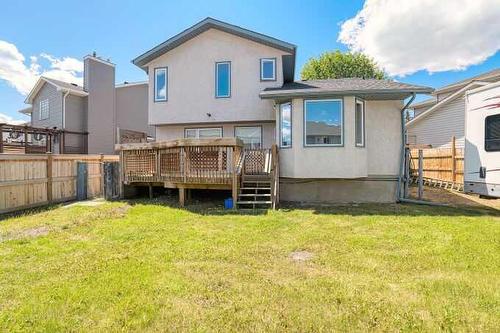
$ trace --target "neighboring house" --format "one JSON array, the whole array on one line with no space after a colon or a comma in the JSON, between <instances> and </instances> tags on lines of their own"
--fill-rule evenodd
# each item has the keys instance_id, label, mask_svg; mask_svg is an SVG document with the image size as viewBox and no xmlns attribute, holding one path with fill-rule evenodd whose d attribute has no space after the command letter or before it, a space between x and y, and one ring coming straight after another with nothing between
<instances>
[{"instance_id":1,"label":"neighboring house","mask_svg":"<svg viewBox=\"0 0 500 333\"><path fill-rule=\"evenodd\" d=\"M432 93L431 88L384 80L344 79L294 82L296 46L280 40L213 19L207 18L133 60L132 62L149 74L149 123L155 126L157 141L182 138L237 137L242 139L246 148L270 147L274 144L279 144L281 196L283 201L336 202L393 202L396 198L396 187L401 160L403 100L416 93Z\"/></svg>"},{"instance_id":2,"label":"neighboring house","mask_svg":"<svg viewBox=\"0 0 500 333\"><path fill-rule=\"evenodd\" d=\"M114 146L117 141L119 129L145 133L149 136L154 136L154 127L148 125L147 114L148 101L147 96L148 86L147 82L115 85L115 65L98 57L89 55L84 58L84 83L83 87L74 84L45 77L39 79L27 97L26 102L32 106L19 111L31 116L30 125L35 128L45 128L63 130L67 133L63 136L55 137L52 145L54 153L61 153L59 141L64 139L64 153L81 152L83 147L88 147L88 153L98 153L111 154L115 152Z\"/></svg>"},{"instance_id":3,"label":"neighboring house","mask_svg":"<svg viewBox=\"0 0 500 333\"><path fill-rule=\"evenodd\" d=\"M489 72L436 89L433 94L432 98L411 105L409 109L413 109L414 116L407 124L407 140L410 145L429 146L435 148L446 148L451 146L452 137L456 138L456 147L464 148L465 108L465 96L467 91L494 82L500 81L500 69L496 69Z\"/></svg>"}]
</instances>

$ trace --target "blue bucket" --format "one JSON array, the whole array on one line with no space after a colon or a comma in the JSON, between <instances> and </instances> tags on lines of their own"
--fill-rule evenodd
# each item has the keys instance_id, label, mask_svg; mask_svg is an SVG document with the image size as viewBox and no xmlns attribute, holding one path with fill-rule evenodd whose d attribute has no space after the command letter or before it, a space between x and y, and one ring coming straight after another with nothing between
<instances>
[{"instance_id":1,"label":"blue bucket","mask_svg":"<svg viewBox=\"0 0 500 333\"><path fill-rule=\"evenodd\" d=\"M224 208L227 209L232 209L233 207L233 200L232 198L228 198L224 200Z\"/></svg>"}]
</instances>

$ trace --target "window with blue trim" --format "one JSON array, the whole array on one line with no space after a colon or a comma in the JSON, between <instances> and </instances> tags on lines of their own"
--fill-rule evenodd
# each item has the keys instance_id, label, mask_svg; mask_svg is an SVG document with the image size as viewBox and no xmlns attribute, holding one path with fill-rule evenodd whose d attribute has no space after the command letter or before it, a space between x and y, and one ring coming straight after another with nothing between
<instances>
[{"instance_id":1,"label":"window with blue trim","mask_svg":"<svg viewBox=\"0 0 500 333\"><path fill-rule=\"evenodd\" d=\"M231 66L230 62L217 62L216 65L216 98L223 98L230 97L231 93Z\"/></svg>"},{"instance_id":2,"label":"window with blue trim","mask_svg":"<svg viewBox=\"0 0 500 333\"><path fill-rule=\"evenodd\" d=\"M167 72L167 68L165 67L163 68L156 68L154 71L155 78L155 82L154 101L156 102L167 101L168 78Z\"/></svg>"},{"instance_id":3,"label":"window with blue trim","mask_svg":"<svg viewBox=\"0 0 500 333\"><path fill-rule=\"evenodd\" d=\"M273 58L268 58L266 59L261 59L261 80L266 81L272 81L276 80L276 70L275 72L276 66L276 60Z\"/></svg>"}]
</instances>

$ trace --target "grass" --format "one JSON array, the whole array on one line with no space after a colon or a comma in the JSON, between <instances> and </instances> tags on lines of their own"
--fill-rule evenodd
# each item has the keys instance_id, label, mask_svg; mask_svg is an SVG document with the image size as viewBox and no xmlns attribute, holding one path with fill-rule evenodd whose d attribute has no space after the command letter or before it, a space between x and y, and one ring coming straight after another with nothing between
<instances>
[{"instance_id":1,"label":"grass","mask_svg":"<svg viewBox=\"0 0 500 333\"><path fill-rule=\"evenodd\" d=\"M54 208L0 221L0 331L220 331L424 331L498 331L500 324L500 219L494 211L401 205L372 205L342 206L319 209L289 209L258 215L239 215L204 206L194 207L191 211L158 204L116 202L93 207ZM289 257L292 251L307 251L313 254L311 261L295 262Z\"/></svg>"}]
</instances>

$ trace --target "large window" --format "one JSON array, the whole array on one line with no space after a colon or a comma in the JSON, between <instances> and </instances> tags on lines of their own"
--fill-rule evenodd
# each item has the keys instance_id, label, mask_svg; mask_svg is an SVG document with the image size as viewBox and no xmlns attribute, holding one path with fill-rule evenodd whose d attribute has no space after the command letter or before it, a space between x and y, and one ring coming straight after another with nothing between
<instances>
[{"instance_id":1,"label":"large window","mask_svg":"<svg viewBox=\"0 0 500 333\"><path fill-rule=\"evenodd\" d=\"M225 98L230 97L231 93L231 66L230 62L217 62L216 65L216 98Z\"/></svg>"},{"instance_id":2,"label":"large window","mask_svg":"<svg viewBox=\"0 0 500 333\"><path fill-rule=\"evenodd\" d=\"M188 138L201 138L199 139L206 138L218 138L222 137L222 128L216 127L218 128L189 128L185 129L185 137Z\"/></svg>"},{"instance_id":3,"label":"large window","mask_svg":"<svg viewBox=\"0 0 500 333\"><path fill-rule=\"evenodd\" d=\"M264 58L266 59L261 59L261 72L260 70L261 76L261 80L264 81L275 81L276 79L276 59L274 58Z\"/></svg>"},{"instance_id":4,"label":"large window","mask_svg":"<svg viewBox=\"0 0 500 333\"><path fill-rule=\"evenodd\" d=\"M496 151L500 151L500 114L494 115L486 117L485 122L485 151L491 152Z\"/></svg>"},{"instance_id":5,"label":"large window","mask_svg":"<svg viewBox=\"0 0 500 333\"><path fill-rule=\"evenodd\" d=\"M343 109L342 100L338 99L332 99L330 100L306 100L304 113L305 123L305 146L339 146L343 145Z\"/></svg>"},{"instance_id":6,"label":"large window","mask_svg":"<svg viewBox=\"0 0 500 333\"><path fill-rule=\"evenodd\" d=\"M364 102L359 100L356 100L355 105L355 145L358 147L364 147L365 145L365 119Z\"/></svg>"},{"instance_id":7,"label":"large window","mask_svg":"<svg viewBox=\"0 0 500 333\"><path fill-rule=\"evenodd\" d=\"M167 101L168 81L168 70L165 66L164 68L156 68L154 71L155 78L154 91L154 101L157 102Z\"/></svg>"},{"instance_id":8,"label":"large window","mask_svg":"<svg viewBox=\"0 0 500 333\"><path fill-rule=\"evenodd\" d=\"M45 99L40 101L39 110L39 120L49 119L49 100L47 99Z\"/></svg>"},{"instance_id":9,"label":"large window","mask_svg":"<svg viewBox=\"0 0 500 333\"><path fill-rule=\"evenodd\" d=\"M291 103L280 104L280 147L287 148L292 146L292 108Z\"/></svg>"},{"instance_id":10,"label":"large window","mask_svg":"<svg viewBox=\"0 0 500 333\"><path fill-rule=\"evenodd\" d=\"M250 149L258 149L262 148L262 127L258 126L243 126L239 127L235 127L235 136L243 141L245 148Z\"/></svg>"}]
</instances>

